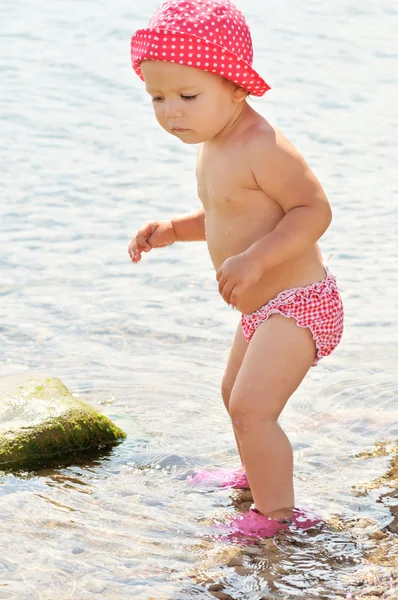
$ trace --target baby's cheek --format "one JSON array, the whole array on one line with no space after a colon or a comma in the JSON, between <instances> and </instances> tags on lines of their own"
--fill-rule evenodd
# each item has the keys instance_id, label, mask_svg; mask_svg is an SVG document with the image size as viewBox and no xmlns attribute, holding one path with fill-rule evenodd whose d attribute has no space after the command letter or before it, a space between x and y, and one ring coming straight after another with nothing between
<instances>
[{"instance_id":1,"label":"baby's cheek","mask_svg":"<svg viewBox=\"0 0 398 600\"><path fill-rule=\"evenodd\" d=\"M213 122L218 119L217 118L218 111L217 107L214 103L210 102L206 102L200 109L200 114L202 115L206 115L206 120L209 122Z\"/></svg>"},{"instance_id":2,"label":"baby's cheek","mask_svg":"<svg viewBox=\"0 0 398 600\"><path fill-rule=\"evenodd\" d=\"M158 120L160 120L162 115L164 112L162 109L159 105L160 104L155 103L153 106L154 112L157 119Z\"/></svg>"},{"instance_id":3,"label":"baby's cheek","mask_svg":"<svg viewBox=\"0 0 398 600\"><path fill-rule=\"evenodd\" d=\"M155 108L155 116L158 122L161 126L167 130L167 119L165 119L164 112L160 110Z\"/></svg>"}]
</instances>

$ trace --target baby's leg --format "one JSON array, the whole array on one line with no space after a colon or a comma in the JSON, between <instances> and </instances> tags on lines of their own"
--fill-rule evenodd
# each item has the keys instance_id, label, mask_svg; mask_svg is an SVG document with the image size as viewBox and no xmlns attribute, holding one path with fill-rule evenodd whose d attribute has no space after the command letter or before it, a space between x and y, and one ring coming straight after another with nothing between
<instances>
[{"instance_id":1,"label":"baby's leg","mask_svg":"<svg viewBox=\"0 0 398 600\"><path fill-rule=\"evenodd\" d=\"M231 393L234 386L237 375L239 371L248 346L248 344L244 338L240 321L239 322L232 345L229 356L224 375L221 388L223 401L229 414L229 408ZM243 461L238 439L236 434L234 431L238 450L243 466Z\"/></svg>"},{"instance_id":2,"label":"baby's leg","mask_svg":"<svg viewBox=\"0 0 398 600\"><path fill-rule=\"evenodd\" d=\"M256 508L263 514L277 518L286 514L287 510L294 507L293 475L293 453L288 439L278 423L279 416L289 398L299 385L314 361L316 351L315 344L309 329L298 327L294 319L278 315L273 315L259 326L249 344L232 391L229 406L229 411L239 443Z\"/></svg>"}]
</instances>

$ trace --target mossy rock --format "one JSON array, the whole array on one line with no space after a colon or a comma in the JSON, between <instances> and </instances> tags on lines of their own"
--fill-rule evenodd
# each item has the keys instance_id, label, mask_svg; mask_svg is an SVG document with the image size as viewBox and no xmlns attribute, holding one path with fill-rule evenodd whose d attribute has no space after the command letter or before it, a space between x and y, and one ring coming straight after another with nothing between
<instances>
[{"instance_id":1,"label":"mossy rock","mask_svg":"<svg viewBox=\"0 0 398 600\"><path fill-rule=\"evenodd\" d=\"M87 453L116 443L121 439L126 437L125 433L108 419L86 404L76 399L59 379L36 372L29 372L0 379L0 470L14 471L25 469L34 470L68 461L74 457L80 458Z\"/></svg>"}]
</instances>

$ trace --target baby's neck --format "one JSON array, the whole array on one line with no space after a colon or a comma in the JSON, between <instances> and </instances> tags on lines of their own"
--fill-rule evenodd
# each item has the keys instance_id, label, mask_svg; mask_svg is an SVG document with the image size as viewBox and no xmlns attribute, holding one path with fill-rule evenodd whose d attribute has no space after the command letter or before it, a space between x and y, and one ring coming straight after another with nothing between
<instances>
[{"instance_id":1,"label":"baby's neck","mask_svg":"<svg viewBox=\"0 0 398 600\"><path fill-rule=\"evenodd\" d=\"M215 137L205 143L208 144L223 144L226 142L231 140L236 135L240 135L243 130L247 128L248 124L252 122L257 114L245 100L238 105L236 110L227 124Z\"/></svg>"}]
</instances>

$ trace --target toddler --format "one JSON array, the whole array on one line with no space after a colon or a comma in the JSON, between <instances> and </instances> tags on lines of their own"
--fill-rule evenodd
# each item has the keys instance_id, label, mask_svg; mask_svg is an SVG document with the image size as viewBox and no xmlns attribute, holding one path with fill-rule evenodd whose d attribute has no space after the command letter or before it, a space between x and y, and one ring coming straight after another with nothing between
<instances>
[{"instance_id":1,"label":"toddler","mask_svg":"<svg viewBox=\"0 0 398 600\"><path fill-rule=\"evenodd\" d=\"M250 30L241 12L228 0L168 0L159 7L146 28L134 33L131 44L132 65L152 99L155 115L161 127L184 143L198 145L197 172L198 193L202 206L194 212L163 222L150 222L138 230L129 244L128 251L133 263L139 263L143 253L178 242L206 241L215 270L218 289L224 301L241 313L222 383L222 396L231 420L242 465L229 482L234 487L251 487L255 507L234 521L235 530L252 535L267 536L290 524L311 525L311 521L295 508L293 482L293 455L290 442L277 421L283 408L310 368L332 352L341 339L343 328L343 308L335 277L324 264L317 242L329 226L332 218L330 206L320 183L295 147L248 103L248 95L261 96L271 88L252 67L253 54Z\"/></svg>"}]
</instances>

